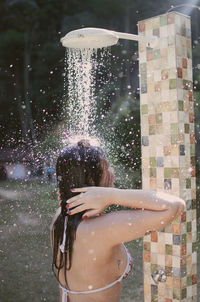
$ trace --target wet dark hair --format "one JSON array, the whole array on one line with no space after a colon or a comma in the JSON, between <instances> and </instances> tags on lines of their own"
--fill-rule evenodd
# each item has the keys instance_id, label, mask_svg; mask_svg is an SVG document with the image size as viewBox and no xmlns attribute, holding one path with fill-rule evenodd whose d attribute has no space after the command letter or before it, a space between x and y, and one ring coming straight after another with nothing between
<instances>
[{"instance_id":1,"label":"wet dark hair","mask_svg":"<svg viewBox=\"0 0 200 302\"><path fill-rule=\"evenodd\" d=\"M56 173L58 185L60 193L61 203L61 213L56 220L53 227L53 259L52 266L53 270L57 269L56 277L58 278L60 270L64 267L65 281L67 285L66 276L66 271L71 269L72 261L73 244L76 236L76 231L79 224L85 211L70 216L67 212L66 203L67 200L77 194L71 192L71 188L78 188L86 186L105 186L109 187L113 186L113 173L109 171L109 164L102 149L98 147L91 146L87 140L81 140L74 146L69 147L58 157L56 167ZM66 231L66 239L63 254L60 250L60 245L62 244L64 231ZM66 215L68 218L66 230L64 230L64 224Z\"/></svg>"}]
</instances>

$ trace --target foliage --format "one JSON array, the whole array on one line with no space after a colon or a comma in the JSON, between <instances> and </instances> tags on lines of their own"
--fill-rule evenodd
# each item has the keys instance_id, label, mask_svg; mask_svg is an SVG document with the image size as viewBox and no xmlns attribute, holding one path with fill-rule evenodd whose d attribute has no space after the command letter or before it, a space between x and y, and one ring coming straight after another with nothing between
<instances>
[{"instance_id":1,"label":"foliage","mask_svg":"<svg viewBox=\"0 0 200 302\"><path fill-rule=\"evenodd\" d=\"M27 115L27 111L20 112L20 108L24 106L25 100L29 101L30 111L37 140L41 142L48 138L53 137L51 133L61 120L63 87L64 55L65 50L61 46L59 38L71 30L86 26L99 27L128 32L137 33L137 21L166 12L172 4L179 5L184 1L179 0L160 2L159 0L151 1L138 0L134 1L128 0L123 1L117 0L88 0L84 1L78 0L53 0L49 1L37 0L9 0L0 4L0 37L1 41L0 52L0 76L1 80L0 87L0 104L1 108L0 115L0 137L2 145L17 144L22 138L21 123L21 116ZM109 122L114 130L116 138L116 146L120 140L120 149L115 149L121 160L126 163L125 155L129 152L129 145L133 139L129 133L133 127L135 134L138 130L130 118L138 115L130 105L132 101L128 100L129 91L126 87L131 86L133 103L138 103L133 99L137 94L138 81L137 52L137 47L135 43L125 41L112 48L112 53L110 65L110 72L113 76L112 80L109 85L102 86L103 93L97 96L99 117L103 113L106 117L102 123ZM195 29L193 40L194 82L197 90L200 90L199 67L198 63L199 53L199 30ZM138 157L139 136L133 146L134 153ZM30 66L25 65L25 56L29 58ZM197 21L195 14L192 19L193 28ZM121 111L117 111L116 107L120 105ZM108 77L108 73L104 72L103 77ZM139 159L135 166L139 167ZM126 110L131 110L128 116ZM25 97L28 93L30 98ZM127 115L128 120L124 121ZM139 123L139 117L136 122Z\"/></svg>"}]
</instances>

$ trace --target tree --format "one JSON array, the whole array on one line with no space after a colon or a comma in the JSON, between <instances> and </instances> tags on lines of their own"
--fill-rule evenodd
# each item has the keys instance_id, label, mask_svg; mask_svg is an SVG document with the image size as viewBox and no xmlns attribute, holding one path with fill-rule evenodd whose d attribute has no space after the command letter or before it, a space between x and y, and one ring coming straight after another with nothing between
<instances>
[{"instance_id":1,"label":"tree","mask_svg":"<svg viewBox=\"0 0 200 302\"><path fill-rule=\"evenodd\" d=\"M20 88L21 81L20 78L20 67L18 59L15 65L15 73L16 81L15 86L16 96L18 103L19 114L21 121L24 141L29 145L35 144L36 142L35 130L34 130L32 114L31 105L31 97L30 78L31 58L32 36L36 26L38 7L35 1L30 0L26 1L22 0L11 0L7 2L7 7L9 14L11 24L15 26L19 30L19 34L23 33L24 42L23 43L23 97L21 94L22 88Z\"/></svg>"}]
</instances>

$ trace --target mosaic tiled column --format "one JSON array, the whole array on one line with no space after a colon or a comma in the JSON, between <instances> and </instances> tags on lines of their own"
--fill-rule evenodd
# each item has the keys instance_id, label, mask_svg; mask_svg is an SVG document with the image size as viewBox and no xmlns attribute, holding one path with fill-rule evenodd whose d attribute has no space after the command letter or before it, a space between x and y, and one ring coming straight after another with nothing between
<instances>
[{"instance_id":1,"label":"mosaic tiled column","mask_svg":"<svg viewBox=\"0 0 200 302\"><path fill-rule=\"evenodd\" d=\"M197 264L196 241L196 221L195 158L194 120L193 105L192 76L191 39L190 17L173 12L139 22L139 35L150 36L154 35L158 36L158 44L154 49L150 48L143 42L139 43L140 92L141 112L142 158L142 175L143 189L155 190L160 189L181 197L186 201L187 208L185 213L174 221L163 230L145 236L143 244L143 258L144 302L170 302L182 301L186 302L197 301ZM164 270L167 275L166 282L155 283L150 275L160 269Z\"/></svg>"}]
</instances>

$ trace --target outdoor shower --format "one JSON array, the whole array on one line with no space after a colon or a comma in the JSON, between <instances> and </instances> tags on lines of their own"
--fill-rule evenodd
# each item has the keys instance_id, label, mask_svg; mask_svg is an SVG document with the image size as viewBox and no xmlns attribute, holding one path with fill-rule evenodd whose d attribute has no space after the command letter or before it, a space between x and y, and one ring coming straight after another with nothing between
<instances>
[{"instance_id":1,"label":"outdoor shower","mask_svg":"<svg viewBox=\"0 0 200 302\"><path fill-rule=\"evenodd\" d=\"M150 37L134 35L134 34L125 33L117 32L105 29L97 28L84 28L76 30L67 33L61 40L63 46L69 48L100 48L112 46L116 44L117 44L118 40L121 39L125 39L137 41L145 41L147 44L147 46L152 48L156 46L158 38L158 37L154 36Z\"/></svg>"},{"instance_id":2,"label":"outdoor shower","mask_svg":"<svg viewBox=\"0 0 200 302\"><path fill-rule=\"evenodd\" d=\"M197 301L197 259L196 242L197 238L196 201L195 155L194 114L192 66L191 31L190 17L176 12L171 12L145 20L139 21L138 26L139 35L126 34L99 28L84 28L72 31L61 39L62 45L68 48L81 48L96 49L115 45L121 39L138 40L139 61L140 99L142 175L142 188L146 190L165 190L172 194L179 196L186 201L186 211L179 217L164 229L158 232L152 232L144 237L143 244L143 280L144 302L190 302Z\"/></svg>"}]
</instances>

